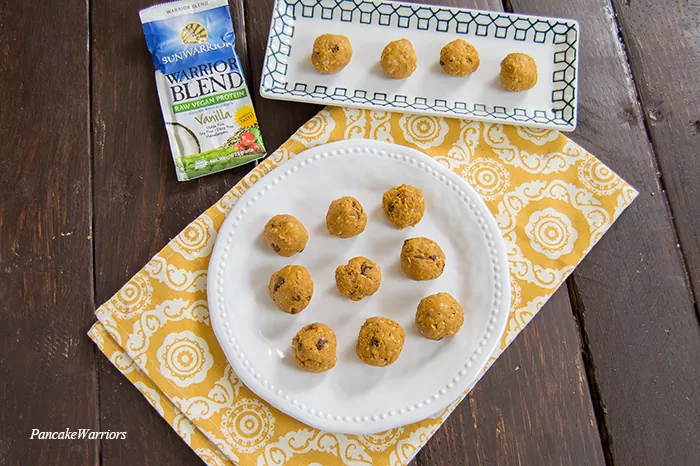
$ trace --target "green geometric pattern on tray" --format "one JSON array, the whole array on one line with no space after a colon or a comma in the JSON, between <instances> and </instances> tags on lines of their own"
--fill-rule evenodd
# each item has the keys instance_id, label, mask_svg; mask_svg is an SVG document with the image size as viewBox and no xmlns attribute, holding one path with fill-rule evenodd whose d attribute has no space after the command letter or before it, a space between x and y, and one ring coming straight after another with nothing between
<instances>
[{"instance_id":1,"label":"green geometric pattern on tray","mask_svg":"<svg viewBox=\"0 0 700 466\"><path fill-rule=\"evenodd\" d=\"M268 46L269 50L262 77L262 88L273 94L322 99L327 102L349 105L367 104L385 108L389 111L410 109L414 110L442 112L464 117L492 118L505 122L552 124L573 128L576 120L576 88L578 29L576 22L481 11L358 0L277 0L273 15ZM508 112L505 107L435 99L431 100L421 97L409 98L400 94L389 96L384 93L370 93L360 89L350 91L342 87L312 86L302 83L288 83L285 78L287 73L287 59L292 51L289 42L295 31L294 21L296 17L318 18L402 28L448 32L453 24L455 33L544 44L549 43L562 47L553 57L554 71L552 75L553 90L551 100L553 108L549 110L535 110L530 113L525 109L515 108Z\"/></svg>"}]
</instances>

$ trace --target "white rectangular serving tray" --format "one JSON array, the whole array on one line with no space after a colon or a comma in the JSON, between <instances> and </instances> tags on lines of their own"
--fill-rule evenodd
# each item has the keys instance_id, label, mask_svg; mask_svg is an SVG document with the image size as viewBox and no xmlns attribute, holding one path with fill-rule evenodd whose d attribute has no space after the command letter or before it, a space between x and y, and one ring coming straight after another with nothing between
<instances>
[{"instance_id":1,"label":"white rectangular serving tray","mask_svg":"<svg viewBox=\"0 0 700 466\"><path fill-rule=\"evenodd\" d=\"M571 131L575 129L577 121L578 60L579 28L577 21L514 14L383 1L353 0L276 0L263 67L260 89L262 97L321 104L462 118L508 124ZM317 73L309 60L315 38L324 33L344 34L350 39L353 49L353 58L346 68L333 76ZM508 92L501 87L499 77L501 60L510 52L523 52L533 57L538 65L539 81L533 89L520 93ZM385 76L379 64L382 49L388 42L402 38L411 39L418 57L418 69L406 80L395 80ZM469 77L452 77L445 74L438 63L442 46L457 38L462 38L477 47L482 65Z\"/></svg>"}]
</instances>

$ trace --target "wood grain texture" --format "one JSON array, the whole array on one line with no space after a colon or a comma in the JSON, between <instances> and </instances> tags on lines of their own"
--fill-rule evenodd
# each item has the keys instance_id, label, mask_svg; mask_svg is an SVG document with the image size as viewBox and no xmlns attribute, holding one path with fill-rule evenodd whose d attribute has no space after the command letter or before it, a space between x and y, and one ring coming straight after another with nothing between
<instances>
[{"instance_id":1,"label":"wood grain texture","mask_svg":"<svg viewBox=\"0 0 700 466\"><path fill-rule=\"evenodd\" d=\"M138 10L153 3L149 0L127 0L118 2L92 0L92 99L94 170L96 301L101 304L114 293L177 233L213 203L249 171L252 164L187 182L177 181L156 91L153 67L138 14ZM99 366L102 429L128 431L127 440L107 440L102 442L102 465L145 464L202 464L196 456L126 379L115 373L109 362L101 357ZM237 39L236 46L247 72L247 58L242 2L230 1Z\"/></svg>"},{"instance_id":2,"label":"wood grain texture","mask_svg":"<svg viewBox=\"0 0 700 466\"><path fill-rule=\"evenodd\" d=\"M96 427L95 347L85 334L93 317L90 187L90 161L88 127L88 53L86 48L88 20L86 2L73 0L49 4L33 0L19 2L1 0L0 5L0 108L0 140L2 144L3 169L0 173L0 347L0 465L57 464L88 465L97 458L97 440L30 440L31 430L54 431ZM54 27L57 16L62 18L61 28Z\"/></svg>"},{"instance_id":3,"label":"wood grain texture","mask_svg":"<svg viewBox=\"0 0 700 466\"><path fill-rule=\"evenodd\" d=\"M582 368L577 329L565 291L548 305L532 325L534 329L526 331L494 366L480 383L472 396L459 407L418 456L413 464L428 465L486 464L549 464L572 464L580 460L592 465L603 463L603 457L585 376L578 368ZM302 124L322 107L311 105L262 99L256 91L256 106L266 140L275 147L283 142ZM246 0L245 6L251 67L257 91L274 0ZM488 0L469 2L454 0L440 3L457 6L487 9L501 9L500 1ZM513 370L519 365L528 369L524 373ZM547 342L541 342L539 335L547 335ZM551 370L562 365L566 370ZM531 438L529 446L522 443ZM481 426L477 429L473 428L476 422Z\"/></svg>"},{"instance_id":4,"label":"wood grain texture","mask_svg":"<svg viewBox=\"0 0 700 466\"><path fill-rule=\"evenodd\" d=\"M566 289L561 287L494 365L416 458L416 466L459 465L463 464L476 465L605 465L604 457L591 404L585 370L581 358L579 337L572 325L571 307Z\"/></svg>"},{"instance_id":5,"label":"wood grain texture","mask_svg":"<svg viewBox=\"0 0 700 466\"><path fill-rule=\"evenodd\" d=\"M244 0L244 7L247 30L247 39L251 72L249 80L256 110L265 142L271 153L290 137L293 132L316 114L323 107L314 105L265 99L260 96L259 87L273 8L274 0Z\"/></svg>"},{"instance_id":6,"label":"wood grain texture","mask_svg":"<svg viewBox=\"0 0 700 466\"><path fill-rule=\"evenodd\" d=\"M646 133L625 55L619 41L614 14L607 0L512 0L512 7L518 12L569 17L581 22L580 115L579 126L572 137L627 179L641 194L575 271L574 276L576 307L581 317L592 363L589 368L596 381L597 398L609 459L616 465L696 464L700 451L697 433L700 429L700 360L700 334L692 299L665 198L661 195L654 154ZM684 32L665 29L663 42L682 41ZM661 36L647 32L653 41Z\"/></svg>"},{"instance_id":7,"label":"wood grain texture","mask_svg":"<svg viewBox=\"0 0 700 466\"><path fill-rule=\"evenodd\" d=\"M696 306L700 298L700 190L700 3L684 0L669 0L662 2L647 0L634 1L626 0L615 0L614 5L625 42L637 90L640 96L643 113L661 171L681 245L686 258L689 275L695 294Z\"/></svg>"}]
</instances>

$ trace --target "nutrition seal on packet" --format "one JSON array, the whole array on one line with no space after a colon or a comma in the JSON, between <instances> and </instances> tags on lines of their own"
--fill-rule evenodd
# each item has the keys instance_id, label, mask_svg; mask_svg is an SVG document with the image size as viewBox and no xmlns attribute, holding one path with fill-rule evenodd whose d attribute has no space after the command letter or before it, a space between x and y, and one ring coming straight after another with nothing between
<instances>
[{"instance_id":1,"label":"nutrition seal on packet","mask_svg":"<svg viewBox=\"0 0 700 466\"><path fill-rule=\"evenodd\" d=\"M139 12L149 50L152 55L159 98L179 182L185 181L238 166L263 157L266 152L239 59L234 48L235 36L227 0L206 0L192 1L184 0L154 5Z\"/></svg>"}]
</instances>

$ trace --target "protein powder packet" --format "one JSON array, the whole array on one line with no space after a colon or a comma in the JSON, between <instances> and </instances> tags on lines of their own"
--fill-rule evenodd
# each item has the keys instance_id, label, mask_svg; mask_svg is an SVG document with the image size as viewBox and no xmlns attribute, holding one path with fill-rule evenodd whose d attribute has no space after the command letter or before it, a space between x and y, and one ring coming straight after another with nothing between
<instances>
[{"instance_id":1,"label":"protein powder packet","mask_svg":"<svg viewBox=\"0 0 700 466\"><path fill-rule=\"evenodd\" d=\"M155 5L139 11L148 47L152 55L159 98L179 181L185 181L238 166L263 157L266 152L239 59L234 48L235 36L227 0L184 0Z\"/></svg>"}]
</instances>

